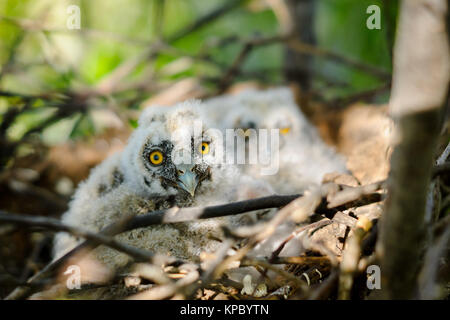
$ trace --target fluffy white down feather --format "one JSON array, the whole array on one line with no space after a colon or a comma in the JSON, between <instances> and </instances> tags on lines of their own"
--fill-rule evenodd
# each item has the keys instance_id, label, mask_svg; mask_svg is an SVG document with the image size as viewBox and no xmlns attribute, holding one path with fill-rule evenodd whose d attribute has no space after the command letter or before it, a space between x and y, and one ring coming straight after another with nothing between
<instances>
[{"instance_id":1,"label":"fluffy white down feather","mask_svg":"<svg viewBox=\"0 0 450 320\"><path fill-rule=\"evenodd\" d=\"M194 198L186 200L182 197L174 203L179 206L202 206L224 203L272 194L274 189L277 193L297 193L320 183L325 173L346 171L344 158L322 141L316 129L309 123L295 103L291 92L287 87L262 91L249 90L236 95L227 95L211 99L202 104L198 101L187 101L172 107L149 107L142 114L138 122L138 127L130 137L125 149L107 159L93 170L87 180L79 185L68 210L61 219L65 223L83 227L92 231L97 231L122 218L169 207L175 204L160 199L171 195L177 197L181 191L175 187L164 187L158 179L150 180L149 185L141 178L146 175L146 168L142 161L142 150L149 141L155 145L164 140L169 140L175 145L184 148L189 147L195 121L201 120L205 128L217 128L221 130L253 127L257 129L280 129L285 134L280 134L279 169L277 175L261 175L261 165L211 165L212 179L203 181ZM137 247L190 260L198 260L201 251L214 252L220 244L216 239L222 236L220 225L225 223L236 227L248 222L255 215L243 215L235 217L221 218L173 225L163 225L137 229L115 236L119 240ZM95 250L95 255L108 266L116 268L126 265L130 260L129 256L102 246ZM64 233L58 233L55 239L54 258L60 257L82 241ZM253 254L268 254L293 227L259 247Z\"/></svg>"},{"instance_id":2,"label":"fluffy white down feather","mask_svg":"<svg viewBox=\"0 0 450 320\"><path fill-rule=\"evenodd\" d=\"M243 168L245 173L257 179L267 180L277 193L290 194L300 192L312 185L319 185L326 173L335 172L343 173L347 171L344 157L339 154L322 140L316 129L306 118L296 104L291 89L284 87L260 91L252 89L244 91L235 95L225 95L213 98L205 101L208 117L212 119L217 127L224 131L228 129L280 129L279 170L276 175L263 175L261 169L264 165L247 165Z\"/></svg>"},{"instance_id":3,"label":"fluffy white down feather","mask_svg":"<svg viewBox=\"0 0 450 320\"><path fill-rule=\"evenodd\" d=\"M70 204L69 209L62 217L62 222L82 227L92 231L97 231L118 220L133 215L147 213L154 210L168 208L175 205L159 198L172 195L181 197L175 204L179 206L203 206L230 202L273 193L271 187L266 183L244 175L233 165L215 166L211 164L212 176L211 180L203 180L194 198L183 198L179 189L172 187L164 187L158 179L151 180L150 186L146 185L141 177L146 175L146 169L142 161L143 146L149 141L153 144L157 144L163 140L170 140L174 144L182 147L191 140L193 121L204 118L198 101L189 101L172 107L152 107L143 112L139 120L138 128L133 132L124 150L113 155L93 169L87 180L80 184ZM163 225L137 229L120 234L116 239L137 247L186 259L197 260L202 251L213 252L221 243L215 239L222 237L221 226L226 223L234 227L248 222L252 215L243 215L234 217L210 219L199 222L181 223L173 225ZM128 256L106 247L101 246L93 252L99 260L111 268L123 267L131 260ZM54 259L59 258L82 241L66 233L57 233L53 249ZM179 130L180 135L172 135L175 130Z\"/></svg>"}]
</instances>

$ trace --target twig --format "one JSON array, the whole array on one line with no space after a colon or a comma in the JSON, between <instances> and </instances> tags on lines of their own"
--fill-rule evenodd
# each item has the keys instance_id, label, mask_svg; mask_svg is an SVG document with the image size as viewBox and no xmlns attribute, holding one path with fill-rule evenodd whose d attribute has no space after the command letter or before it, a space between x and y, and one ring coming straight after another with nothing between
<instances>
[{"instance_id":1,"label":"twig","mask_svg":"<svg viewBox=\"0 0 450 320\"><path fill-rule=\"evenodd\" d=\"M321 202L322 198L325 198L336 190L337 186L333 184L328 184L321 187L318 192L312 192L302 197L299 195L275 195L261 198L242 201L221 205L207 207L189 208L174 208L156 211L114 223L103 229L100 233L107 236L113 236L122 232L138 228L165 223L174 223L191 221L195 219L203 219L220 217L238 214L258 210L286 206L270 222L266 224L266 228L258 233L250 239L249 243L237 252L236 254L225 259L216 272L217 277L227 268L229 262L242 259L250 249L254 247L257 243L268 237L275 231L276 227L292 215L296 221L301 221L310 216ZM60 258L50 263L42 270L27 281L31 283L40 279L51 273L75 254L87 249L93 249L95 242L88 239L70 251ZM10 294L7 298L14 299L20 298L27 294L29 290L26 288L21 288Z\"/></svg>"},{"instance_id":2,"label":"twig","mask_svg":"<svg viewBox=\"0 0 450 320\"><path fill-rule=\"evenodd\" d=\"M251 211L280 207L284 206L300 196L300 194L294 195L275 195L259 198L235 202L227 204L206 207L176 208L154 211L147 214L137 216L132 218L125 226L124 231L148 226L157 224L185 222L197 219L204 219L220 217L239 214Z\"/></svg>"},{"instance_id":3,"label":"twig","mask_svg":"<svg viewBox=\"0 0 450 320\"><path fill-rule=\"evenodd\" d=\"M196 31L205 25L211 22L224 15L237 7L242 4L246 0L233 0L231 1L227 1L221 6L215 9L201 17L188 26L184 28L167 39L168 42L171 43L175 42L180 39Z\"/></svg>"},{"instance_id":4,"label":"twig","mask_svg":"<svg viewBox=\"0 0 450 320\"><path fill-rule=\"evenodd\" d=\"M433 167L432 177L435 177L444 173L450 172L450 162L446 162L446 163L439 164Z\"/></svg>"},{"instance_id":5,"label":"twig","mask_svg":"<svg viewBox=\"0 0 450 320\"><path fill-rule=\"evenodd\" d=\"M390 89L391 85L391 81L386 81L377 87L362 91L352 94L348 96L342 97L337 98L330 101L326 101L326 103L336 108L344 107L350 104L363 100L373 99L373 97L379 94L386 92Z\"/></svg>"},{"instance_id":6,"label":"twig","mask_svg":"<svg viewBox=\"0 0 450 320\"><path fill-rule=\"evenodd\" d=\"M245 61L247 57L250 53L253 47L253 44L249 43L244 44L244 45L239 53L228 69L225 73L218 85L218 90L217 94L221 94L222 93L229 87L232 82L233 77L237 74L238 74L240 68Z\"/></svg>"},{"instance_id":7,"label":"twig","mask_svg":"<svg viewBox=\"0 0 450 320\"><path fill-rule=\"evenodd\" d=\"M273 259L271 258L263 261L267 261L268 263L277 264L297 264L305 266L331 266L332 264L331 260L326 256L294 256L290 257L277 257Z\"/></svg>"},{"instance_id":8,"label":"twig","mask_svg":"<svg viewBox=\"0 0 450 320\"><path fill-rule=\"evenodd\" d=\"M114 238L86 230L82 228L61 223L59 220L53 218L27 215L21 214L13 214L0 211L0 223L9 223L27 226L30 227L40 227L52 230L68 232L74 235L89 239L93 244L97 245L101 244L106 245L112 248L125 253L141 261L151 261L154 256L151 252L133 247L115 240Z\"/></svg>"},{"instance_id":9,"label":"twig","mask_svg":"<svg viewBox=\"0 0 450 320\"><path fill-rule=\"evenodd\" d=\"M218 86L218 90L217 94L223 93L227 88L231 85L233 77L240 73L240 69L243 64L248 56L251 52L254 47L259 47L269 45L283 41L283 37L277 36L270 36L268 37L257 37L244 41L242 48L234 60L231 65L225 72Z\"/></svg>"},{"instance_id":10,"label":"twig","mask_svg":"<svg viewBox=\"0 0 450 320\"><path fill-rule=\"evenodd\" d=\"M344 64L372 75L383 80L390 79L390 74L386 71L378 68L347 57L322 48L319 48L313 45L303 43L291 37L291 39L287 39L287 45L297 52L301 53L308 54L332 60L338 63Z\"/></svg>"},{"instance_id":11,"label":"twig","mask_svg":"<svg viewBox=\"0 0 450 320\"><path fill-rule=\"evenodd\" d=\"M15 106L11 107L7 110L5 114L3 114L2 121L0 124L0 138L4 138L6 134L7 129L13 124L18 115L27 110L30 108L31 104L29 100L24 100L25 104L21 107Z\"/></svg>"},{"instance_id":12,"label":"twig","mask_svg":"<svg viewBox=\"0 0 450 320\"><path fill-rule=\"evenodd\" d=\"M377 182L368 185L355 187L345 187L345 189L330 196L328 200L328 208L332 208L341 206L348 203L359 199L363 196L371 195L378 190L386 187L386 181L385 180Z\"/></svg>"},{"instance_id":13,"label":"twig","mask_svg":"<svg viewBox=\"0 0 450 320\"><path fill-rule=\"evenodd\" d=\"M37 95L29 95L21 93L8 91L4 90L0 90L0 96L7 97L12 97L17 98L17 97L22 99L25 101L35 100L42 99L46 99L50 98L50 96L45 94Z\"/></svg>"},{"instance_id":14,"label":"twig","mask_svg":"<svg viewBox=\"0 0 450 320\"><path fill-rule=\"evenodd\" d=\"M339 223L344 224L350 227L354 227L357 221L356 219L348 215L338 211L331 220L329 219L324 219L308 225L300 227L294 231L273 251L271 256L270 261L276 261L276 259L287 243L304 231L311 229L318 229L326 226L335 222Z\"/></svg>"},{"instance_id":15,"label":"twig","mask_svg":"<svg viewBox=\"0 0 450 320\"><path fill-rule=\"evenodd\" d=\"M108 95L112 94L122 80L132 73L140 64L155 57L159 51L161 47L160 42L156 42L147 48L145 50L135 57L125 61L122 63L106 76L91 90L87 91L89 96L96 95Z\"/></svg>"},{"instance_id":16,"label":"twig","mask_svg":"<svg viewBox=\"0 0 450 320\"><path fill-rule=\"evenodd\" d=\"M186 276L176 282L171 282L167 284L160 285L129 297L126 299L137 300L159 300L169 298L175 295L180 292L184 292L185 288L189 287L193 284L196 286L195 282L199 279L199 274L197 266L192 266Z\"/></svg>"},{"instance_id":17,"label":"twig","mask_svg":"<svg viewBox=\"0 0 450 320\"><path fill-rule=\"evenodd\" d=\"M27 19L4 16L0 15L0 19L7 22L19 27L24 30L28 32L56 33L63 33L69 35L84 35L96 38L102 38L100 39L108 38L117 41L135 45L144 46L148 46L149 42L148 40L144 39L131 38L107 31L92 29L84 27L80 29L56 28L52 28L44 26L40 20L34 19Z\"/></svg>"},{"instance_id":18,"label":"twig","mask_svg":"<svg viewBox=\"0 0 450 320\"><path fill-rule=\"evenodd\" d=\"M112 236L131 229L163 223L171 223L187 221L191 220L195 218L201 219L236 214L266 208L272 208L286 204L299 195L290 196L271 196L263 198L237 202L220 206L197 208L185 208L181 209L177 208L152 212L152 213L136 217L130 220L127 219L111 224L99 232L103 235ZM58 259L50 263L28 280L28 283L33 283L49 275L73 256L83 251L95 248L95 242L88 239ZM19 299L23 298L30 293L30 288L26 287L18 287L6 299ZM181 213L176 217L173 216L174 212ZM164 214L168 215L166 220ZM185 211L189 209L189 213Z\"/></svg>"},{"instance_id":19,"label":"twig","mask_svg":"<svg viewBox=\"0 0 450 320\"><path fill-rule=\"evenodd\" d=\"M441 257L445 255L444 251L448 250L448 245L450 241L450 227L447 228L433 246L429 248L425 256L425 261L421 273L419 277L419 299L428 300L441 298L440 295L440 289L437 283L439 262Z\"/></svg>"},{"instance_id":20,"label":"twig","mask_svg":"<svg viewBox=\"0 0 450 320\"><path fill-rule=\"evenodd\" d=\"M295 221L299 223L306 219L311 215L312 215L321 202L323 196L326 196L330 191L337 189L336 185L329 183L315 190L311 191L291 202L277 213L269 222L265 223L264 228L251 237L246 245L231 256L224 260L218 272L219 275L224 272L230 263L243 259L251 249L252 249L261 241L270 237L275 232L277 227L291 217Z\"/></svg>"},{"instance_id":21,"label":"twig","mask_svg":"<svg viewBox=\"0 0 450 320\"><path fill-rule=\"evenodd\" d=\"M433 234L436 235L437 235L444 231L450 224L450 215L446 215L445 217L436 222L433 228Z\"/></svg>"},{"instance_id":22,"label":"twig","mask_svg":"<svg viewBox=\"0 0 450 320\"><path fill-rule=\"evenodd\" d=\"M311 292L309 296L307 297L309 300L313 300L326 299L328 298L335 288L338 282L339 276L339 272L335 271L332 271L332 272L324 282L318 286L318 288Z\"/></svg>"},{"instance_id":23,"label":"twig","mask_svg":"<svg viewBox=\"0 0 450 320\"><path fill-rule=\"evenodd\" d=\"M67 210L67 200L60 196L52 192L47 189L37 186L31 183L24 182L13 178L9 178L8 185L9 189L15 194L17 194L28 197L35 197L39 199L46 206L47 210L56 210L60 212L63 212Z\"/></svg>"},{"instance_id":24,"label":"twig","mask_svg":"<svg viewBox=\"0 0 450 320\"><path fill-rule=\"evenodd\" d=\"M222 244L220 248L216 251L215 255L216 255L213 261L209 262L208 267L204 271L202 276L200 279L200 283L194 283L179 289L180 293L181 293L189 299L191 299L195 293L200 287L204 287L210 284L212 281L221 275L217 272L220 270L219 266L228 255L229 248L231 248L235 241L231 239L226 239Z\"/></svg>"},{"instance_id":25,"label":"twig","mask_svg":"<svg viewBox=\"0 0 450 320\"><path fill-rule=\"evenodd\" d=\"M305 291L307 290L307 283L294 275L286 271L275 266L266 260L258 259L244 258L241 262L241 266L260 266L264 268L272 271L280 275L286 279L291 281L295 284L297 288L300 288Z\"/></svg>"},{"instance_id":26,"label":"twig","mask_svg":"<svg viewBox=\"0 0 450 320\"><path fill-rule=\"evenodd\" d=\"M353 235L346 242L346 247L344 250L342 261L340 265L339 285L338 298L342 300L346 300L350 299L351 289L353 285L353 280L354 276L358 271L358 264L360 259L361 251L361 246L362 240L366 233L366 231L361 228L357 228L353 231Z\"/></svg>"},{"instance_id":27,"label":"twig","mask_svg":"<svg viewBox=\"0 0 450 320\"><path fill-rule=\"evenodd\" d=\"M93 90L88 93L91 95L107 95L112 93L122 80L130 74L142 63L157 56L160 50L165 46L161 40L155 42L136 57L126 61L113 70L110 74L100 81L100 82ZM244 0L235 0L224 3L224 5L201 17L193 23L167 39L166 42L170 44L186 36L233 9L242 3Z\"/></svg>"},{"instance_id":28,"label":"twig","mask_svg":"<svg viewBox=\"0 0 450 320\"><path fill-rule=\"evenodd\" d=\"M22 42L25 37L25 33L26 32L20 31L19 35L15 38L7 57L5 64L2 67L0 71L0 81L6 73L7 73L9 68L14 64L16 55L15 54L18 48Z\"/></svg>"},{"instance_id":29,"label":"twig","mask_svg":"<svg viewBox=\"0 0 450 320\"><path fill-rule=\"evenodd\" d=\"M324 219L314 223L304 226L301 227L292 232L285 240L283 240L281 244L273 251L271 256L269 260L273 263L275 263L276 259L287 243L299 234L307 230L314 228L320 228L324 226L328 225L332 223L332 221L328 219Z\"/></svg>"},{"instance_id":30,"label":"twig","mask_svg":"<svg viewBox=\"0 0 450 320\"><path fill-rule=\"evenodd\" d=\"M445 163L446 159L449 157L450 153L450 141L449 143L445 149L439 157L436 162L437 165L441 165Z\"/></svg>"},{"instance_id":31,"label":"twig","mask_svg":"<svg viewBox=\"0 0 450 320\"><path fill-rule=\"evenodd\" d=\"M264 224L262 228L258 228L259 232L258 232L250 238L248 243L234 254L223 261L219 274L224 271L231 262L239 260L246 256L247 253L261 241L270 237L279 225L290 218L299 223L305 220L314 213L324 199L337 192L338 186L333 183L328 183L323 185L315 190L310 190L302 196L296 199L283 208L268 222ZM359 194L364 194L364 192L360 192L357 190L364 190L364 186L355 188L355 192L353 193L353 197L346 197L349 202L356 201L355 197Z\"/></svg>"},{"instance_id":32,"label":"twig","mask_svg":"<svg viewBox=\"0 0 450 320\"><path fill-rule=\"evenodd\" d=\"M160 40L162 39L163 31L164 14L165 10L165 6L166 4L164 0L157 0L153 2L154 6L153 19L153 28L157 39Z\"/></svg>"}]
</instances>

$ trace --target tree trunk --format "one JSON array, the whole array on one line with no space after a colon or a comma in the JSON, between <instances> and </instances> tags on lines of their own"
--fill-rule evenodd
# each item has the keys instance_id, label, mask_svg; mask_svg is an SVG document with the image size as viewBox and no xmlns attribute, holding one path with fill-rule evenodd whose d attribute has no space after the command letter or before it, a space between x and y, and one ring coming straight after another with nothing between
<instances>
[{"instance_id":1,"label":"tree trunk","mask_svg":"<svg viewBox=\"0 0 450 320\"><path fill-rule=\"evenodd\" d=\"M316 44L314 28L314 20L316 4L316 0L268 0L268 1L277 17L283 34L294 34L300 42L310 44ZM288 82L296 84L305 92L309 91L311 81L310 72L312 61L311 55L302 54L286 46L284 50L285 59L283 68L285 77Z\"/></svg>"},{"instance_id":2,"label":"tree trunk","mask_svg":"<svg viewBox=\"0 0 450 320\"><path fill-rule=\"evenodd\" d=\"M446 27L447 0L402 0L397 38L394 49L394 64L393 83L390 104L390 111L397 123L395 136L396 144L392 157L388 193L384 215L381 220L380 240L377 245L377 254L381 263L382 288L383 298L392 299L407 299L414 298L423 247L425 232L424 218L426 198L443 109L449 85L450 62L448 39Z\"/></svg>"}]
</instances>

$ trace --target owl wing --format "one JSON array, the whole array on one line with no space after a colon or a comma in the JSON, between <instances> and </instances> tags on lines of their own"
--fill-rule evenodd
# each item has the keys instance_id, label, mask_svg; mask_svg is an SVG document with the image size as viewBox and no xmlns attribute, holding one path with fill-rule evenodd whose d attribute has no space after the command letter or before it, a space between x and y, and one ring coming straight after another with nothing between
<instances>
[{"instance_id":1,"label":"owl wing","mask_svg":"<svg viewBox=\"0 0 450 320\"><path fill-rule=\"evenodd\" d=\"M111 193L117 193L117 189L123 189L123 184L124 178L119 168L120 160L120 153L116 153L108 158L92 170L88 179L81 183L77 189L69 205L69 209L63 214L61 219L63 223L71 225L85 228L92 231L98 231L105 225L105 211L102 207L105 203L106 199L111 198ZM56 259L77 245L81 240L65 232L61 232L56 235L54 240L53 255Z\"/></svg>"}]
</instances>

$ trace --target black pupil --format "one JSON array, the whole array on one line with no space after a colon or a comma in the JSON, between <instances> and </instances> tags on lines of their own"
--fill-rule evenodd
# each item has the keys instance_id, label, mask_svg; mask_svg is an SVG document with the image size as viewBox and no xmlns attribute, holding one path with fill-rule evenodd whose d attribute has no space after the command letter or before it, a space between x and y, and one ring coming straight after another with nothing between
<instances>
[{"instance_id":1,"label":"black pupil","mask_svg":"<svg viewBox=\"0 0 450 320\"><path fill-rule=\"evenodd\" d=\"M206 148L206 146L204 145L202 145L202 150L203 152Z\"/></svg>"},{"instance_id":2,"label":"black pupil","mask_svg":"<svg viewBox=\"0 0 450 320\"><path fill-rule=\"evenodd\" d=\"M159 155L155 154L154 156L154 160L157 161L159 160Z\"/></svg>"}]
</instances>

